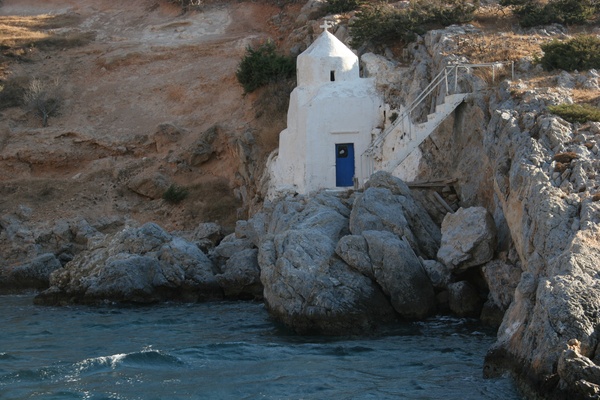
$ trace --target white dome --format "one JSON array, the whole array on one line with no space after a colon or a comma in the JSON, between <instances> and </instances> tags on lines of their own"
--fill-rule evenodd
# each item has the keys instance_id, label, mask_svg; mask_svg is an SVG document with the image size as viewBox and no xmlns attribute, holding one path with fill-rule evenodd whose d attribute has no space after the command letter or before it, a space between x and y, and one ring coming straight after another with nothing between
<instances>
[{"instance_id":1,"label":"white dome","mask_svg":"<svg viewBox=\"0 0 600 400\"><path fill-rule=\"evenodd\" d=\"M330 32L324 31L311 45L308 49L298 56L297 63L297 70L298 86L308 86L319 85L334 81L342 81L358 79L360 78L358 57L346 46Z\"/></svg>"}]
</instances>

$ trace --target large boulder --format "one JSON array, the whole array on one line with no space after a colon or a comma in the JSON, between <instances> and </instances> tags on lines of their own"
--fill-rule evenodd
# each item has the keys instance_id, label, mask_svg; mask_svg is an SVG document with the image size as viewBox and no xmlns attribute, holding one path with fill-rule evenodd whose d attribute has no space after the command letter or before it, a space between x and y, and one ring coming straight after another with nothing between
<instances>
[{"instance_id":1,"label":"large boulder","mask_svg":"<svg viewBox=\"0 0 600 400\"><path fill-rule=\"evenodd\" d=\"M600 367L587 357L581 354L580 343L577 339L570 339L567 344L567 349L562 352L559 358L557 368L557 372L560 379L559 386L562 390L571 393L570 399L594 399L600 397Z\"/></svg>"},{"instance_id":2,"label":"large boulder","mask_svg":"<svg viewBox=\"0 0 600 400\"><path fill-rule=\"evenodd\" d=\"M266 306L274 317L299 333L307 333L335 335L369 331L377 324L395 318L395 313L382 291L372 280L349 266L335 254L337 240L348 233L348 222L349 208L343 197L328 193L321 193L314 198L287 198L274 205L267 235L262 239L259 251L259 262Z\"/></svg>"},{"instance_id":3,"label":"large boulder","mask_svg":"<svg viewBox=\"0 0 600 400\"><path fill-rule=\"evenodd\" d=\"M193 244L179 237L172 236L156 224L148 223L139 228L127 228L96 243L87 250L79 254L63 268L53 273L50 279L51 287L36 297L36 303L41 304L83 303L92 304L109 301L116 302L149 303L168 300L195 301L222 297L222 292L215 277L211 261Z\"/></svg>"},{"instance_id":4,"label":"large boulder","mask_svg":"<svg viewBox=\"0 0 600 400\"><path fill-rule=\"evenodd\" d=\"M53 253L47 253L39 256L27 263L10 268L5 268L0 271L0 293L15 293L25 289L32 289L39 290L48 288L51 273L63 267L60 261Z\"/></svg>"},{"instance_id":5,"label":"large boulder","mask_svg":"<svg viewBox=\"0 0 600 400\"><path fill-rule=\"evenodd\" d=\"M483 275L489 289L489 300L502 311L506 311L514 299L514 294L522 273L521 267L499 260L492 260L484 265L482 269Z\"/></svg>"},{"instance_id":6,"label":"large boulder","mask_svg":"<svg viewBox=\"0 0 600 400\"><path fill-rule=\"evenodd\" d=\"M223 239L209 254L210 259L212 260L218 270L222 270L229 259L239 252L249 249L257 248L252 241L246 238L239 238L234 234L230 234Z\"/></svg>"},{"instance_id":7,"label":"large boulder","mask_svg":"<svg viewBox=\"0 0 600 400\"><path fill-rule=\"evenodd\" d=\"M452 275L447 267L443 264L435 260L423 260L422 264L425 270L434 289L442 291L447 289L449 284L452 282Z\"/></svg>"},{"instance_id":8,"label":"large boulder","mask_svg":"<svg viewBox=\"0 0 600 400\"><path fill-rule=\"evenodd\" d=\"M477 318L481 313L483 302L476 288L467 281L462 281L453 283L448 285L449 307L452 312L461 317L470 317Z\"/></svg>"},{"instance_id":9,"label":"large boulder","mask_svg":"<svg viewBox=\"0 0 600 400\"><path fill-rule=\"evenodd\" d=\"M409 189L403 181L383 172L376 172L366 184L364 192L356 197L350 217L350 230L352 234L358 235L367 230L389 231L401 238L405 238L418 255L428 259L434 259L440 246L441 235L440 231L427 212L411 195Z\"/></svg>"},{"instance_id":10,"label":"large boulder","mask_svg":"<svg viewBox=\"0 0 600 400\"><path fill-rule=\"evenodd\" d=\"M454 213L447 214L442 224L442 234L441 245L437 254L438 259L451 269L453 273L463 272L469 268L481 265L493 259L496 241L496 231L493 219L484 207L472 207L470 208L461 208Z\"/></svg>"},{"instance_id":11,"label":"large boulder","mask_svg":"<svg viewBox=\"0 0 600 400\"><path fill-rule=\"evenodd\" d=\"M406 242L390 232L384 231L364 231L361 236L346 236L339 241L336 251L341 258L358 271L374 280L389 298L394 309L403 317L413 319L420 319L431 315L435 310L435 294L431 283L420 261Z\"/></svg>"},{"instance_id":12,"label":"large boulder","mask_svg":"<svg viewBox=\"0 0 600 400\"><path fill-rule=\"evenodd\" d=\"M225 296L229 298L246 299L258 299L262 298L263 288L260 278L260 269L258 263L258 249L250 248L238 252L232 255L221 269L222 273L216 275L216 279L224 291Z\"/></svg>"}]
</instances>

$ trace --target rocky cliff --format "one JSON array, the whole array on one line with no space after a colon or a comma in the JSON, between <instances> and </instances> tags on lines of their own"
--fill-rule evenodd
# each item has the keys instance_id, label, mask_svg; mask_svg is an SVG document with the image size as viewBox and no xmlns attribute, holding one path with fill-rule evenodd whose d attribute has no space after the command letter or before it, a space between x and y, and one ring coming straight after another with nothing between
<instances>
[{"instance_id":1,"label":"rocky cliff","mask_svg":"<svg viewBox=\"0 0 600 400\"><path fill-rule=\"evenodd\" d=\"M498 340L486 358L486 373L493 374L507 369L516 372L523 385L544 398L591 398L598 393L597 359L598 296L597 266L600 260L598 251L599 213L597 172L599 165L597 138L599 123L571 124L549 113L547 106L572 102L576 89L598 91L597 73L593 71L572 74L557 73L544 88L536 88L536 73L527 58L516 62L517 80L509 80L483 90L481 81L475 74L458 80L464 91L473 92L471 99L457 110L454 119L441 128L422 146L421 177L449 176L458 180L457 189L462 205L483 205L493 217L497 232L496 262L482 268L490 291L490 299L498 305L509 306L498 332ZM463 28L454 28L444 31L430 32L415 52L415 61L409 70L415 73L426 68L439 69L449 59L439 55L457 52L457 38L468 32ZM438 253L440 259L448 263L444 254Z\"/></svg>"}]
</instances>

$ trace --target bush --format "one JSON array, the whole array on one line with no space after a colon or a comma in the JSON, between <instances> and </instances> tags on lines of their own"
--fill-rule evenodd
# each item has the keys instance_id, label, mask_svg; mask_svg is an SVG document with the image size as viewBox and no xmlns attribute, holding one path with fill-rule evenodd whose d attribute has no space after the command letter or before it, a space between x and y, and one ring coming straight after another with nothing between
<instances>
[{"instance_id":1,"label":"bush","mask_svg":"<svg viewBox=\"0 0 600 400\"><path fill-rule=\"evenodd\" d=\"M60 108L62 103L62 99L60 91L60 81L56 79L52 81L48 81L35 78L30 82L29 86L24 95L24 102L26 106L42 119L42 123L43 127L48 126L48 118L59 114Z\"/></svg>"},{"instance_id":2,"label":"bush","mask_svg":"<svg viewBox=\"0 0 600 400\"><path fill-rule=\"evenodd\" d=\"M472 20L479 6L478 0L471 1L463 0L419 0L414 3L414 11L424 23L431 24L438 24L443 26L447 26L455 24L463 24Z\"/></svg>"},{"instance_id":3,"label":"bush","mask_svg":"<svg viewBox=\"0 0 600 400\"><path fill-rule=\"evenodd\" d=\"M600 68L600 39L593 35L581 35L564 42L556 40L540 46L544 53L543 57L540 60L541 65L547 70L560 69L568 71L579 70L588 70L594 68Z\"/></svg>"},{"instance_id":4,"label":"bush","mask_svg":"<svg viewBox=\"0 0 600 400\"><path fill-rule=\"evenodd\" d=\"M255 49L248 47L246 54L239 64L236 74L237 79L244 88L245 93L249 93L266 84L290 78L295 74L295 62L294 58L280 55L276 52L275 46L272 42L268 42Z\"/></svg>"},{"instance_id":5,"label":"bush","mask_svg":"<svg viewBox=\"0 0 600 400\"><path fill-rule=\"evenodd\" d=\"M579 123L584 123L590 121L600 122L600 108L595 107L587 104L562 104L555 106L550 106L549 111L572 123L578 122Z\"/></svg>"},{"instance_id":6,"label":"bush","mask_svg":"<svg viewBox=\"0 0 600 400\"><path fill-rule=\"evenodd\" d=\"M26 88L29 84L28 82L28 78L19 77L17 78L10 78L4 81L0 81L0 110L12 107L17 107L23 105Z\"/></svg>"},{"instance_id":7,"label":"bush","mask_svg":"<svg viewBox=\"0 0 600 400\"><path fill-rule=\"evenodd\" d=\"M593 18L597 14L600 9L596 0L551 0L547 2L542 2L539 0L501 0L500 4L504 6L511 6L514 12L519 18L519 24L524 27L530 27L557 23L569 25L574 24L581 24Z\"/></svg>"},{"instance_id":8,"label":"bush","mask_svg":"<svg viewBox=\"0 0 600 400\"><path fill-rule=\"evenodd\" d=\"M166 202L173 204L177 204L184 200L188 196L189 192L186 188L180 187L176 185L171 185L164 193L162 197Z\"/></svg>"},{"instance_id":9,"label":"bush","mask_svg":"<svg viewBox=\"0 0 600 400\"><path fill-rule=\"evenodd\" d=\"M184 11L188 11L194 7L201 5L201 0L170 0L171 3L181 6L182 10Z\"/></svg>"},{"instance_id":10,"label":"bush","mask_svg":"<svg viewBox=\"0 0 600 400\"><path fill-rule=\"evenodd\" d=\"M474 18L474 14L478 7L478 2L470 3L466 0L418 0L410 3L409 7L405 9L398 9L388 3L381 1L373 3L366 3L361 6L354 20L350 25L352 38L352 46L358 47L367 41L376 45L395 40L406 42L414 41L415 35L424 33L426 26L448 26L448 25L468 22Z\"/></svg>"},{"instance_id":11,"label":"bush","mask_svg":"<svg viewBox=\"0 0 600 400\"><path fill-rule=\"evenodd\" d=\"M326 11L328 13L335 14L347 12L355 10L365 1L363 0L327 0Z\"/></svg>"},{"instance_id":12,"label":"bush","mask_svg":"<svg viewBox=\"0 0 600 400\"><path fill-rule=\"evenodd\" d=\"M413 16L410 12L403 10L397 10L387 3L381 2L368 3L361 7L357 13L355 18L349 25L352 38L352 47L359 47L366 42L370 42L374 44L380 44L388 42L392 40L400 40L405 42L409 42L413 40L416 33L423 33L418 22L412 20Z\"/></svg>"}]
</instances>

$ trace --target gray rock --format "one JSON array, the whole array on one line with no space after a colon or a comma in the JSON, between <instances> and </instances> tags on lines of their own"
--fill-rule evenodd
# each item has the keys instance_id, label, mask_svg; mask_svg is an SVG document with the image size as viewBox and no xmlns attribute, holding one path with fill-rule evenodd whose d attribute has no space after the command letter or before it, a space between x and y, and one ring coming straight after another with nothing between
<instances>
[{"instance_id":1,"label":"gray rock","mask_svg":"<svg viewBox=\"0 0 600 400\"><path fill-rule=\"evenodd\" d=\"M35 300L37 304L51 304L80 303L93 304L105 302L123 302L146 303L169 300L194 301L222 297L222 292L214 276L212 263L198 248L195 244L169 234L156 224L148 223L139 228L127 228L116 234L108 236L87 250L80 253L63 268L53 273L50 278L50 288L37 296Z\"/></svg>"},{"instance_id":2,"label":"gray rock","mask_svg":"<svg viewBox=\"0 0 600 400\"><path fill-rule=\"evenodd\" d=\"M224 238L224 234L221 226L213 222L206 223L201 223L192 231L183 231L173 232L172 234L182 237L192 242L196 243L201 250L206 253L213 250Z\"/></svg>"},{"instance_id":3,"label":"gray rock","mask_svg":"<svg viewBox=\"0 0 600 400\"><path fill-rule=\"evenodd\" d=\"M378 324L393 318L394 313L381 290L367 277L353 270L342 261L335 256L335 243L331 238L316 230L291 230L265 239L259 250L259 263L261 270L261 280L264 286L264 298L268 309L273 316L299 333L315 333L329 335L336 335L369 331Z\"/></svg>"},{"instance_id":4,"label":"gray rock","mask_svg":"<svg viewBox=\"0 0 600 400\"><path fill-rule=\"evenodd\" d=\"M472 317L474 318L479 317L482 309L483 302L477 290L469 283L465 281L452 283L448 286L449 300L449 306L451 311L461 317Z\"/></svg>"},{"instance_id":5,"label":"gray rock","mask_svg":"<svg viewBox=\"0 0 600 400\"><path fill-rule=\"evenodd\" d=\"M160 199L169 187L171 183L167 177L160 173L149 174L141 173L131 178L127 185L130 190L140 195L153 199Z\"/></svg>"},{"instance_id":6,"label":"gray rock","mask_svg":"<svg viewBox=\"0 0 600 400\"><path fill-rule=\"evenodd\" d=\"M373 271L373 267L369 253L369 249L367 241L363 235L348 235L341 238L337 244L336 249L336 253L350 266L362 274L374 280L376 279Z\"/></svg>"},{"instance_id":7,"label":"gray rock","mask_svg":"<svg viewBox=\"0 0 600 400\"><path fill-rule=\"evenodd\" d=\"M435 310L435 294L426 273L409 245L390 232L384 231L366 231L359 235L346 236L340 240L336 249L337 254L349 265L378 284L389 298L396 312L405 318L418 319L431 315Z\"/></svg>"},{"instance_id":8,"label":"gray rock","mask_svg":"<svg viewBox=\"0 0 600 400\"><path fill-rule=\"evenodd\" d=\"M213 144L219 133L219 129L216 125L201 134L197 140L191 145L187 151L188 156L187 157L188 165L197 167L210 160L215 152Z\"/></svg>"},{"instance_id":9,"label":"gray rock","mask_svg":"<svg viewBox=\"0 0 600 400\"><path fill-rule=\"evenodd\" d=\"M557 85L564 88L568 89L572 89L575 88L575 79L572 75L565 71L562 71L557 78Z\"/></svg>"},{"instance_id":10,"label":"gray rock","mask_svg":"<svg viewBox=\"0 0 600 400\"><path fill-rule=\"evenodd\" d=\"M246 249L236 253L227 260L226 264L222 268L223 272L216 275L216 279L223 290L226 297L242 299L261 299L263 295L263 287L260 278L260 269L258 263L258 249Z\"/></svg>"},{"instance_id":11,"label":"gray rock","mask_svg":"<svg viewBox=\"0 0 600 400\"><path fill-rule=\"evenodd\" d=\"M366 231L362 234L365 238L368 246L373 272L376 282L380 285L384 292L389 297L393 307L403 317L413 319L425 318L435 312L435 293L427 275L420 262L408 243L389 232Z\"/></svg>"},{"instance_id":12,"label":"gray rock","mask_svg":"<svg viewBox=\"0 0 600 400\"><path fill-rule=\"evenodd\" d=\"M435 289L440 290L445 290L452 281L452 276L448 268L444 265L434 260L423 260L422 264L428 276L430 281Z\"/></svg>"},{"instance_id":13,"label":"gray rock","mask_svg":"<svg viewBox=\"0 0 600 400\"><path fill-rule=\"evenodd\" d=\"M249 249L256 248L254 244L250 239L244 238L237 238L235 234L230 234L224 238L214 250L210 254L210 258L219 271L224 266L229 258L233 257L237 253Z\"/></svg>"},{"instance_id":14,"label":"gray rock","mask_svg":"<svg viewBox=\"0 0 600 400\"><path fill-rule=\"evenodd\" d=\"M513 300L516 288L521 278L522 271L520 267L510 264L500 260L494 260L485 264L482 269L483 275L490 291L489 297L493 304L497 306L501 311L506 311Z\"/></svg>"},{"instance_id":15,"label":"gray rock","mask_svg":"<svg viewBox=\"0 0 600 400\"><path fill-rule=\"evenodd\" d=\"M338 257L335 252L337 242L343 236L348 234L348 221L349 209L342 196L329 193L321 193L311 198L287 198L273 205L271 219L268 229L269 233L261 241L258 257L264 291L264 300L271 314L290 328L302 333L317 333L330 335L369 331L377 324L395 318L394 310L379 287L368 277L353 269Z\"/></svg>"},{"instance_id":16,"label":"gray rock","mask_svg":"<svg viewBox=\"0 0 600 400\"><path fill-rule=\"evenodd\" d=\"M155 142L158 151L162 151L171 147L175 143L181 139L181 138L186 132L182 129L172 123L165 123L158 125L157 129L152 138Z\"/></svg>"},{"instance_id":17,"label":"gray rock","mask_svg":"<svg viewBox=\"0 0 600 400\"><path fill-rule=\"evenodd\" d=\"M563 350L559 358L557 368L557 372L560 378L560 383L561 389L585 398L593 398L600 393L600 367L587 357L581 354L580 342L576 339L568 340L567 349Z\"/></svg>"},{"instance_id":18,"label":"gray rock","mask_svg":"<svg viewBox=\"0 0 600 400\"><path fill-rule=\"evenodd\" d=\"M62 264L54 254L51 253L38 256L28 263L14 267L2 269L0 273L0 293L17 293L22 290L42 290L48 288L51 273L63 267Z\"/></svg>"},{"instance_id":19,"label":"gray rock","mask_svg":"<svg viewBox=\"0 0 600 400\"><path fill-rule=\"evenodd\" d=\"M492 259L494 254L496 237L494 221L484 207L473 207L467 209L461 208L454 214L447 214L442 224L442 237L441 246L437 255L438 259L451 269L453 273L460 272L472 267L481 265Z\"/></svg>"},{"instance_id":20,"label":"gray rock","mask_svg":"<svg viewBox=\"0 0 600 400\"><path fill-rule=\"evenodd\" d=\"M371 177L363 193L358 195L355 200L350 217L350 230L352 234L359 234L367 230L383 230L391 232L401 238L405 237L417 254L429 259L434 258L439 248L440 240L440 231L424 208L413 199L407 186L400 180L385 173L376 173Z\"/></svg>"}]
</instances>

